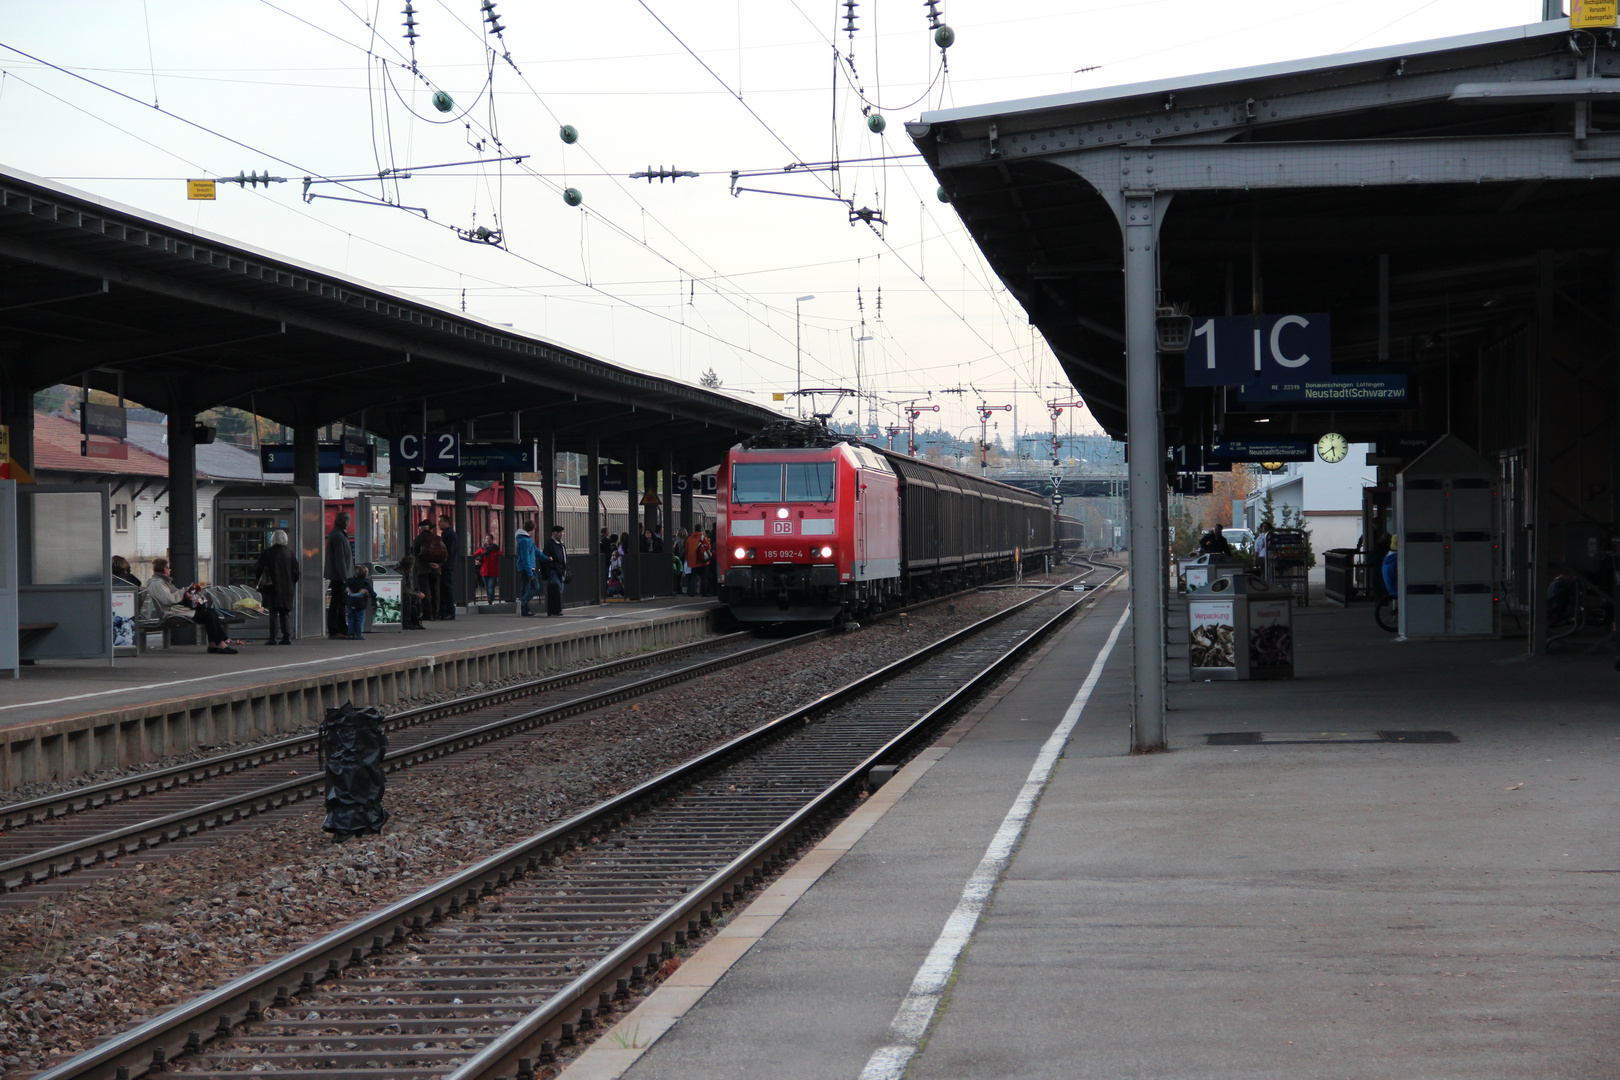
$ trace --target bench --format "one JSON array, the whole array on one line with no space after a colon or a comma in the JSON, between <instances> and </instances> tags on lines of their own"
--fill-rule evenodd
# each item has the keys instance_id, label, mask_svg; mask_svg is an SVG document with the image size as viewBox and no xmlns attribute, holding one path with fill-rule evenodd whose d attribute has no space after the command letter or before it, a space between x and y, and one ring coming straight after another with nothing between
<instances>
[{"instance_id":1,"label":"bench","mask_svg":"<svg viewBox=\"0 0 1620 1080\"><path fill-rule=\"evenodd\" d=\"M169 633L176 629L196 626L195 621L188 615L162 611L150 597L146 589L142 587L137 596L137 644L139 651L146 652L147 635L156 632L162 635L164 648L169 647ZM203 590L227 628L261 617L259 613L237 610L232 606L237 600L248 599L262 601L258 591L246 586L211 586Z\"/></svg>"},{"instance_id":2,"label":"bench","mask_svg":"<svg viewBox=\"0 0 1620 1080\"><path fill-rule=\"evenodd\" d=\"M56 629L59 624L54 622L42 622L38 623L18 623L18 638L19 652L30 643ZM18 662L24 666L31 666L36 662L31 658L21 657Z\"/></svg>"}]
</instances>

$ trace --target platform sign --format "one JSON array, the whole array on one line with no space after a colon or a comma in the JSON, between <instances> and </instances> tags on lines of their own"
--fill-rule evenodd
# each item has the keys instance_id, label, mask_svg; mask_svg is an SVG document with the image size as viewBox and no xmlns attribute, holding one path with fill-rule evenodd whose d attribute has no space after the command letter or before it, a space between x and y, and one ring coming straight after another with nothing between
<instances>
[{"instance_id":1,"label":"platform sign","mask_svg":"<svg viewBox=\"0 0 1620 1080\"><path fill-rule=\"evenodd\" d=\"M1267 379L1323 379L1331 376L1331 318L1325 313L1248 316L1228 316L1194 319L1192 341L1184 357L1185 386L1239 385Z\"/></svg>"},{"instance_id":2,"label":"platform sign","mask_svg":"<svg viewBox=\"0 0 1620 1080\"><path fill-rule=\"evenodd\" d=\"M118 442L96 442L87 438L81 440L81 456L89 458L108 460L128 460L128 445Z\"/></svg>"},{"instance_id":3,"label":"platform sign","mask_svg":"<svg viewBox=\"0 0 1620 1080\"><path fill-rule=\"evenodd\" d=\"M713 473L690 475L678 474L675 479L676 494L683 494L690 489L694 494L706 496L713 496L717 494L717 474Z\"/></svg>"},{"instance_id":4,"label":"platform sign","mask_svg":"<svg viewBox=\"0 0 1620 1080\"><path fill-rule=\"evenodd\" d=\"M261 470L267 474L291 474L295 472L295 452L292 444L262 444L260 448ZM321 443L318 447L318 473L343 474L342 443ZM367 443L365 447L364 460L365 472L359 475L368 475L376 471L376 460L375 447Z\"/></svg>"},{"instance_id":5,"label":"platform sign","mask_svg":"<svg viewBox=\"0 0 1620 1080\"><path fill-rule=\"evenodd\" d=\"M1206 473L1179 473L1172 479L1172 489L1175 494L1183 496L1198 496L1213 493L1213 476Z\"/></svg>"},{"instance_id":6,"label":"platform sign","mask_svg":"<svg viewBox=\"0 0 1620 1080\"><path fill-rule=\"evenodd\" d=\"M599 475L596 493L619 492L627 490L625 466L621 463L599 463ZM580 495L589 496L593 494L589 489L588 476L582 473L580 481Z\"/></svg>"},{"instance_id":7,"label":"platform sign","mask_svg":"<svg viewBox=\"0 0 1620 1080\"><path fill-rule=\"evenodd\" d=\"M440 433L410 433L396 437L390 444L390 453L393 466L428 472L456 472L462 469L462 444L459 434L438 432Z\"/></svg>"},{"instance_id":8,"label":"platform sign","mask_svg":"<svg viewBox=\"0 0 1620 1080\"><path fill-rule=\"evenodd\" d=\"M498 475L506 473L531 473L537 470L535 447L532 443L462 443L458 449L459 471L467 475ZM429 439L440 438L435 435Z\"/></svg>"},{"instance_id":9,"label":"platform sign","mask_svg":"<svg viewBox=\"0 0 1620 1080\"><path fill-rule=\"evenodd\" d=\"M217 182L211 179L188 179L187 184L187 199L191 201L212 201L216 200Z\"/></svg>"},{"instance_id":10,"label":"platform sign","mask_svg":"<svg viewBox=\"0 0 1620 1080\"><path fill-rule=\"evenodd\" d=\"M1611 29L1620 24L1620 3L1615 0L1572 0L1570 8L1570 26L1572 30Z\"/></svg>"},{"instance_id":11,"label":"platform sign","mask_svg":"<svg viewBox=\"0 0 1620 1080\"><path fill-rule=\"evenodd\" d=\"M1426 450L1443 435L1438 433L1394 433L1377 436L1375 440L1375 455L1383 457L1416 458Z\"/></svg>"},{"instance_id":12,"label":"platform sign","mask_svg":"<svg viewBox=\"0 0 1620 1080\"><path fill-rule=\"evenodd\" d=\"M81 434L88 436L98 436L122 439L127 438L127 410L119 406L105 405L85 402L81 406Z\"/></svg>"},{"instance_id":13,"label":"platform sign","mask_svg":"<svg viewBox=\"0 0 1620 1080\"><path fill-rule=\"evenodd\" d=\"M1233 440L1206 448L1206 454L1210 459L1229 462L1308 462L1314 459L1314 442L1308 439L1266 440Z\"/></svg>"},{"instance_id":14,"label":"platform sign","mask_svg":"<svg viewBox=\"0 0 1620 1080\"><path fill-rule=\"evenodd\" d=\"M1396 410L1413 408L1417 405L1410 391L1408 376L1402 372L1358 375L1343 375L1321 380L1269 380L1245 384L1227 395L1227 411L1340 411L1385 409Z\"/></svg>"}]
</instances>

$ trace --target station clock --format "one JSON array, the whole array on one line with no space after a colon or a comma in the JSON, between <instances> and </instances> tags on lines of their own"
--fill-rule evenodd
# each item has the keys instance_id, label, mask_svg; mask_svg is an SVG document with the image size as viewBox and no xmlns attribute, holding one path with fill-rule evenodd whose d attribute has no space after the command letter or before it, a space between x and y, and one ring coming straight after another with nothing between
<instances>
[{"instance_id":1,"label":"station clock","mask_svg":"<svg viewBox=\"0 0 1620 1080\"><path fill-rule=\"evenodd\" d=\"M1322 460L1329 463L1336 463L1343 460L1348 455L1349 447L1347 439L1341 434L1331 432L1322 436L1317 443L1317 452Z\"/></svg>"}]
</instances>

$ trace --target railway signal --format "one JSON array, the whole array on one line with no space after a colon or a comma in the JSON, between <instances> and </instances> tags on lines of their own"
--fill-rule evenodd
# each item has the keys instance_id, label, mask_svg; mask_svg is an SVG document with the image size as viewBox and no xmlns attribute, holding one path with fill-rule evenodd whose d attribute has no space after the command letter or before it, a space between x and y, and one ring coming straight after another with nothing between
<instances>
[{"instance_id":1,"label":"railway signal","mask_svg":"<svg viewBox=\"0 0 1620 1080\"><path fill-rule=\"evenodd\" d=\"M981 426L981 433L979 443L981 470L981 475L985 475L988 470L987 456L989 445L987 438L987 428L991 413L999 411L1011 411L1013 407L1009 405L992 406L981 403L976 407L979 415ZM1014 437L1016 447L1016 431Z\"/></svg>"}]
</instances>

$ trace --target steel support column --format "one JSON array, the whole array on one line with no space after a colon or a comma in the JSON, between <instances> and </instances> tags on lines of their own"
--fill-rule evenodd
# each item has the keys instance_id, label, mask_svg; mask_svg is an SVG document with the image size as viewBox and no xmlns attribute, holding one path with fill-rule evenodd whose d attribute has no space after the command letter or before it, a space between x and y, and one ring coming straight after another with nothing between
<instances>
[{"instance_id":1,"label":"steel support column","mask_svg":"<svg viewBox=\"0 0 1620 1080\"><path fill-rule=\"evenodd\" d=\"M319 436L314 399L306 399L296 404L293 431L293 451L294 459L293 484L319 492Z\"/></svg>"},{"instance_id":2,"label":"steel support column","mask_svg":"<svg viewBox=\"0 0 1620 1080\"><path fill-rule=\"evenodd\" d=\"M1160 525L1160 505L1164 487L1156 329L1158 217L1169 199L1151 194L1125 194L1123 215L1129 464L1129 546L1134 664L1132 747L1138 751L1165 747L1163 614L1166 601L1165 576L1162 572L1165 542Z\"/></svg>"},{"instance_id":3,"label":"steel support column","mask_svg":"<svg viewBox=\"0 0 1620 1080\"><path fill-rule=\"evenodd\" d=\"M1548 369L1553 362L1556 291L1556 264L1553 252L1543 250L1538 257L1538 272L1535 340L1531 376L1528 461L1531 533L1530 540L1530 621L1528 649L1531 656L1546 655L1548 643L1547 591L1549 582L1548 552L1549 530L1549 501L1545 445L1545 394Z\"/></svg>"},{"instance_id":4,"label":"steel support column","mask_svg":"<svg viewBox=\"0 0 1620 1080\"><path fill-rule=\"evenodd\" d=\"M540 535L535 538L537 544L542 550L552 534L552 528L558 522L555 438L554 432L549 426L540 431L536 440L536 448L542 483L542 501ZM569 538L565 535L565 543Z\"/></svg>"},{"instance_id":5,"label":"steel support column","mask_svg":"<svg viewBox=\"0 0 1620 1080\"><path fill-rule=\"evenodd\" d=\"M171 387L167 410L168 482L168 554L172 579L181 588L198 580L198 520L195 445L195 414L193 401L188 388L176 385ZM171 632L171 640L182 645L196 641L193 627L184 627Z\"/></svg>"},{"instance_id":6,"label":"steel support column","mask_svg":"<svg viewBox=\"0 0 1620 1080\"><path fill-rule=\"evenodd\" d=\"M500 594L502 602L516 602L518 595L518 585L516 555L516 538L515 475L509 471L501 475L502 495L501 541L502 557L500 561Z\"/></svg>"},{"instance_id":7,"label":"steel support column","mask_svg":"<svg viewBox=\"0 0 1620 1080\"><path fill-rule=\"evenodd\" d=\"M642 490L641 475L641 452L639 446L632 444L626 450L622 458L627 492L627 535L624 545L625 553L622 569L622 579L627 599L642 600L640 584L640 569L641 563L640 542L641 519L640 500Z\"/></svg>"},{"instance_id":8,"label":"steel support column","mask_svg":"<svg viewBox=\"0 0 1620 1080\"><path fill-rule=\"evenodd\" d=\"M600 439L594 432L587 437L587 472L584 487L587 496L588 542L595 553L592 563L595 568L593 575L594 583L586 596L592 603L600 603L603 599L605 581L610 554L601 551L602 510L600 484Z\"/></svg>"}]
</instances>

